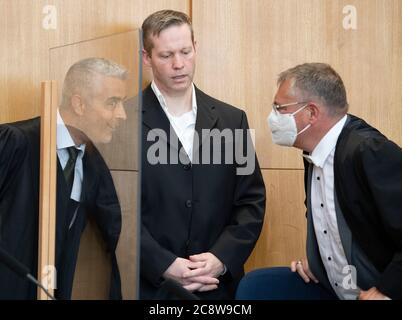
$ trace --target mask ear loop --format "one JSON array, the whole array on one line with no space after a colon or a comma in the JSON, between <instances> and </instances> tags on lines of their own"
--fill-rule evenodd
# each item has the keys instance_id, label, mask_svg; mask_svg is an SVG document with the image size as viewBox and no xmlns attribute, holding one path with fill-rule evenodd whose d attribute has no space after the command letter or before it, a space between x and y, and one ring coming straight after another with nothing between
<instances>
[{"instance_id":1,"label":"mask ear loop","mask_svg":"<svg viewBox=\"0 0 402 320\"><path fill-rule=\"evenodd\" d=\"M300 135L301 134L311 127L311 124L308 124L306 127L296 134L296 136ZM302 110L307 106L309 105L307 104L305 105L293 113L292 116L296 115L296 114Z\"/></svg>"},{"instance_id":2,"label":"mask ear loop","mask_svg":"<svg viewBox=\"0 0 402 320\"><path fill-rule=\"evenodd\" d=\"M303 106L297 110L293 113L291 115L293 116L300 112L302 110L307 106L309 105L307 104Z\"/></svg>"},{"instance_id":3,"label":"mask ear loop","mask_svg":"<svg viewBox=\"0 0 402 320\"><path fill-rule=\"evenodd\" d=\"M306 127L299 132L298 132L296 136L300 135L301 134L311 127L311 124L308 124Z\"/></svg>"}]
</instances>

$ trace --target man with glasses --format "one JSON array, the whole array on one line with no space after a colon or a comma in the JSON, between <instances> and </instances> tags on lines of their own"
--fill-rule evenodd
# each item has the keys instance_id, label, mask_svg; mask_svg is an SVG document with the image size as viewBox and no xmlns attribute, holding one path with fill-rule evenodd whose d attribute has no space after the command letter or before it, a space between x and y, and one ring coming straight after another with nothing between
<instances>
[{"instance_id":1,"label":"man with glasses","mask_svg":"<svg viewBox=\"0 0 402 320\"><path fill-rule=\"evenodd\" d=\"M348 107L345 89L341 78L329 65L320 63L306 63L282 72L279 77L278 88L272 110L268 120L274 143L284 146L293 146L304 151L306 204L307 208L307 257L291 262L291 268L275 268L255 271L247 275L241 282L238 298L257 298L254 293L246 293L243 288L253 287L254 292L258 292L258 298L275 299L402 299L402 152L399 146L389 140L377 130L361 119L347 113Z\"/></svg>"}]
</instances>

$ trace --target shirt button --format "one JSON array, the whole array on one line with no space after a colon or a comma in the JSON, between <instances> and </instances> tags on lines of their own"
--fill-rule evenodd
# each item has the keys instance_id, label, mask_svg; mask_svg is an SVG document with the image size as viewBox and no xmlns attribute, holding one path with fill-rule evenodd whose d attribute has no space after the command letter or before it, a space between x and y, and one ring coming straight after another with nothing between
<instances>
[{"instance_id":1,"label":"shirt button","mask_svg":"<svg viewBox=\"0 0 402 320\"><path fill-rule=\"evenodd\" d=\"M183 169L187 171L190 170L191 166L192 165L186 164L188 165L184 165L183 168Z\"/></svg>"},{"instance_id":2,"label":"shirt button","mask_svg":"<svg viewBox=\"0 0 402 320\"><path fill-rule=\"evenodd\" d=\"M324 205L322 202L320 205L323 209Z\"/></svg>"},{"instance_id":3,"label":"shirt button","mask_svg":"<svg viewBox=\"0 0 402 320\"><path fill-rule=\"evenodd\" d=\"M187 200L185 204L185 205L187 208L191 208L192 206L192 201L191 200Z\"/></svg>"},{"instance_id":4,"label":"shirt button","mask_svg":"<svg viewBox=\"0 0 402 320\"><path fill-rule=\"evenodd\" d=\"M317 177L317 180L320 180L320 177Z\"/></svg>"},{"instance_id":5,"label":"shirt button","mask_svg":"<svg viewBox=\"0 0 402 320\"><path fill-rule=\"evenodd\" d=\"M335 283L336 288L338 285L338 283Z\"/></svg>"},{"instance_id":6,"label":"shirt button","mask_svg":"<svg viewBox=\"0 0 402 320\"><path fill-rule=\"evenodd\" d=\"M330 257L328 257L328 260L331 261L333 259Z\"/></svg>"},{"instance_id":7,"label":"shirt button","mask_svg":"<svg viewBox=\"0 0 402 320\"><path fill-rule=\"evenodd\" d=\"M327 234L327 230L322 231L325 233L323 234Z\"/></svg>"}]
</instances>

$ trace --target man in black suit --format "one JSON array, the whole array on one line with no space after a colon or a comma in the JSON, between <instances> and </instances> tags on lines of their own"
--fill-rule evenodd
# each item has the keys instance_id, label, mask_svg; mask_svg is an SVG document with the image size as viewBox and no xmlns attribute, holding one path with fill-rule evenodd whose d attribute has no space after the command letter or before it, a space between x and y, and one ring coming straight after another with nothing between
<instances>
[{"instance_id":1,"label":"man in black suit","mask_svg":"<svg viewBox=\"0 0 402 320\"><path fill-rule=\"evenodd\" d=\"M143 59L145 65L151 68L154 78L152 84L143 91L142 204L141 261L140 299L174 299L175 295L160 284L166 279L176 280L182 287L204 299L228 299L233 298L237 284L244 272L243 267L259 236L265 211L265 187L248 130L247 118L243 111L210 97L194 86L193 81L195 67L196 49L190 18L183 13L164 9L151 15L142 24L144 42ZM246 161L242 161L243 152L247 152Z\"/></svg>"},{"instance_id":2,"label":"man in black suit","mask_svg":"<svg viewBox=\"0 0 402 320\"><path fill-rule=\"evenodd\" d=\"M112 258L112 276L110 298L121 298L120 281L115 252L121 228L121 210L111 175L101 155L93 143L107 143L111 141L113 132L117 127L120 121L126 118L123 102L126 94L126 70L112 61L96 58L89 58L76 62L67 72L63 87L62 98L57 117L57 152L58 158L57 189L56 242L56 253L57 289L54 296L59 299L70 299L80 239L86 223L88 213L93 216L104 238ZM38 217L39 197L40 118L0 125L0 241L3 248L29 268L32 274L37 274ZM25 280L20 278L0 263L0 299L36 299L36 288Z\"/></svg>"},{"instance_id":3,"label":"man in black suit","mask_svg":"<svg viewBox=\"0 0 402 320\"><path fill-rule=\"evenodd\" d=\"M308 299L402 299L402 149L363 120L347 113L348 107L345 89L341 78L328 64L306 63L280 73L273 109L268 119L274 142L280 145L296 147L304 151L307 218L307 259L302 258L291 263L291 268L273 269L251 273L241 282L241 288L254 287L255 291L259 291L258 297L269 299ZM239 298L256 298L256 296L242 293Z\"/></svg>"}]
</instances>

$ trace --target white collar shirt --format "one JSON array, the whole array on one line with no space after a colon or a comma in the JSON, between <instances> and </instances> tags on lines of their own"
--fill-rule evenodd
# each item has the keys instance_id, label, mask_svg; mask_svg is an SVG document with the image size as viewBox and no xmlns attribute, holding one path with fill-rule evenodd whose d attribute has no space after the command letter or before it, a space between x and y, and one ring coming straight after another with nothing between
<instances>
[{"instance_id":1,"label":"white collar shirt","mask_svg":"<svg viewBox=\"0 0 402 320\"><path fill-rule=\"evenodd\" d=\"M151 82L151 87L157 98L170 123L171 127L173 128L183 147L191 162L192 162L193 150L193 143L195 128L197 113L197 104L194 84L192 84L192 106L191 110L177 117L171 114L167 105L166 100L154 81Z\"/></svg>"}]
</instances>

